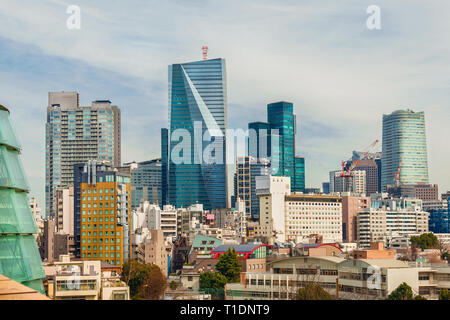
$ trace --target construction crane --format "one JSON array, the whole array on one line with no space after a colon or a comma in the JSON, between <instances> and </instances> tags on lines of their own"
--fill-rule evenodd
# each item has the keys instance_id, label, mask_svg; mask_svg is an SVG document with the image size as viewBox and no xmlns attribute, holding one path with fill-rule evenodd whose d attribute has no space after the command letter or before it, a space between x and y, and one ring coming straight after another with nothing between
<instances>
[{"instance_id":1,"label":"construction crane","mask_svg":"<svg viewBox=\"0 0 450 320\"><path fill-rule=\"evenodd\" d=\"M346 161L342 161L341 166L342 164L342 171L340 175L340 177L350 178L351 176L351 171L358 165L360 161L366 158L369 153L375 146L379 141L380 140L375 140L370 146L366 148L361 158L354 161L353 161L349 167L346 166L347 162L351 161L352 158Z\"/></svg>"}]
</instances>

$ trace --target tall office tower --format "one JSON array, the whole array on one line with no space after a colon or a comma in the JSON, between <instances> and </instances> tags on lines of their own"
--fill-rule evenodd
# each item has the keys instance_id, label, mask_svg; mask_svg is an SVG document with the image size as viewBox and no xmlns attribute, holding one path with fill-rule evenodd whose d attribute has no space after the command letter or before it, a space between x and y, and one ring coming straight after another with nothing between
<instances>
[{"instance_id":1,"label":"tall office tower","mask_svg":"<svg viewBox=\"0 0 450 320\"><path fill-rule=\"evenodd\" d=\"M124 166L130 167L131 171L131 207L134 211L142 202L147 201L152 204L156 204L160 205L162 201L161 189L162 185L161 183L162 169L161 159L155 159L142 162L125 163Z\"/></svg>"},{"instance_id":2,"label":"tall office tower","mask_svg":"<svg viewBox=\"0 0 450 320\"><path fill-rule=\"evenodd\" d=\"M279 140L278 148L271 150L271 156L273 157L278 154L279 163L277 167L272 160L272 174L278 176L287 176L291 178L291 182L293 182L295 174L295 143L296 125L295 116L293 113L293 104L288 102L276 102L267 105L268 114L267 112L268 121L272 134L272 130L278 130Z\"/></svg>"},{"instance_id":3,"label":"tall office tower","mask_svg":"<svg viewBox=\"0 0 450 320\"><path fill-rule=\"evenodd\" d=\"M356 170L365 171L366 179L366 194L369 195L373 193L377 193L378 191L378 167L375 161L376 160L361 160L354 168L353 170Z\"/></svg>"},{"instance_id":4,"label":"tall office tower","mask_svg":"<svg viewBox=\"0 0 450 320\"><path fill-rule=\"evenodd\" d=\"M60 187L67 187L73 183L73 166L78 163L83 163L89 160L105 160L118 167L121 162L121 128L120 109L116 106L112 106L110 101L106 100L93 101L91 106L79 107L79 94L75 92L49 92L47 112L46 135L46 216L55 218L54 205L55 188Z\"/></svg>"},{"instance_id":5,"label":"tall office tower","mask_svg":"<svg viewBox=\"0 0 450 320\"><path fill-rule=\"evenodd\" d=\"M38 291L44 293L42 280L45 276L36 241L34 236L38 231L30 208L27 194L29 189L20 158L20 145L15 135L9 119L9 110L0 104L0 274L12 279Z\"/></svg>"},{"instance_id":6,"label":"tall office tower","mask_svg":"<svg viewBox=\"0 0 450 320\"><path fill-rule=\"evenodd\" d=\"M305 159L302 157L295 157L294 160L294 177L293 182L291 187L293 192L304 192L305 190Z\"/></svg>"},{"instance_id":7,"label":"tall office tower","mask_svg":"<svg viewBox=\"0 0 450 320\"><path fill-rule=\"evenodd\" d=\"M168 129L166 128L161 128L161 203L160 205L161 207L168 204L168 160L169 156L168 153Z\"/></svg>"},{"instance_id":8,"label":"tall office tower","mask_svg":"<svg viewBox=\"0 0 450 320\"><path fill-rule=\"evenodd\" d=\"M234 179L234 192L233 203L237 202L238 198L245 202L245 209L247 216L255 220L259 220L259 201L256 195L256 182L255 180L257 176L266 176L270 174L270 161L266 158L256 159L250 156L246 156L242 157L238 157L236 165L236 171Z\"/></svg>"},{"instance_id":9,"label":"tall office tower","mask_svg":"<svg viewBox=\"0 0 450 320\"><path fill-rule=\"evenodd\" d=\"M338 193L346 192L350 192L360 194L366 194L366 172L362 170L352 170L350 173L351 177L340 177L341 172L339 171L334 172L333 187L333 192L340 192ZM330 172L330 179L332 178Z\"/></svg>"},{"instance_id":10,"label":"tall office tower","mask_svg":"<svg viewBox=\"0 0 450 320\"><path fill-rule=\"evenodd\" d=\"M169 115L168 150L169 157L168 176L169 203L177 207L184 207L197 203L203 204L205 210L227 207L228 198L227 191L226 140L227 116L227 93L225 60L220 58L180 64L169 65Z\"/></svg>"},{"instance_id":11,"label":"tall office tower","mask_svg":"<svg viewBox=\"0 0 450 320\"><path fill-rule=\"evenodd\" d=\"M391 185L395 183L395 176L397 171L400 170L399 182L403 184L416 184L421 182L428 183L428 171L427 150L425 126L424 112L415 112L408 109L406 110L398 110L388 115L383 115L382 161L382 190L385 191L387 185Z\"/></svg>"},{"instance_id":12,"label":"tall office tower","mask_svg":"<svg viewBox=\"0 0 450 320\"><path fill-rule=\"evenodd\" d=\"M131 220L130 169L126 167L112 167L106 162L102 163L93 160L83 164L74 165L74 183L75 213L74 217L75 227L76 256L83 259L92 260L100 260L107 263L122 266L124 262L130 258L131 250Z\"/></svg>"},{"instance_id":13,"label":"tall office tower","mask_svg":"<svg viewBox=\"0 0 450 320\"><path fill-rule=\"evenodd\" d=\"M249 135L248 146L248 155L256 159L263 158L267 158L271 156L271 146L270 125L266 122L253 122L248 124Z\"/></svg>"}]
</instances>

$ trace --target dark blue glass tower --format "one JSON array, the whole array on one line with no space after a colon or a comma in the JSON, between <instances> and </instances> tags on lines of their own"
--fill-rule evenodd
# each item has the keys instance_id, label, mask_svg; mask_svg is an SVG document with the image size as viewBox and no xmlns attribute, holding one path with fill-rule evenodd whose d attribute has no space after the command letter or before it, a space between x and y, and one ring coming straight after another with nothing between
<instances>
[{"instance_id":1,"label":"dark blue glass tower","mask_svg":"<svg viewBox=\"0 0 450 320\"><path fill-rule=\"evenodd\" d=\"M168 199L170 204L179 207L185 207L197 203L203 204L205 210L217 208L225 208L227 204L226 136L227 120L227 101L225 59L211 59L181 64L174 64L169 66L169 113L168 152L169 156L168 165Z\"/></svg>"}]
</instances>

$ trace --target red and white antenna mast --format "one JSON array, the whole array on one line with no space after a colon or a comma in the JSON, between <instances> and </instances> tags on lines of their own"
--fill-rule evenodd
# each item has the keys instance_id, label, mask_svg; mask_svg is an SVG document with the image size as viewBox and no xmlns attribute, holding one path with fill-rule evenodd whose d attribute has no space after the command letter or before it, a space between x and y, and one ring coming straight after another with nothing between
<instances>
[{"instance_id":1,"label":"red and white antenna mast","mask_svg":"<svg viewBox=\"0 0 450 320\"><path fill-rule=\"evenodd\" d=\"M203 46L202 48L203 56L203 60L207 60L208 59L207 54L208 56L208 46Z\"/></svg>"}]
</instances>

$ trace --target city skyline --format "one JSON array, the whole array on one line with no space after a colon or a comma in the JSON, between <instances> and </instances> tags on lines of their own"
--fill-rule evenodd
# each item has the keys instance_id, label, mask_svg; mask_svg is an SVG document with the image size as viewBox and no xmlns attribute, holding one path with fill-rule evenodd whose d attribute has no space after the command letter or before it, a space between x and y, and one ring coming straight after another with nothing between
<instances>
[{"instance_id":1,"label":"city skyline","mask_svg":"<svg viewBox=\"0 0 450 320\"><path fill-rule=\"evenodd\" d=\"M52 91L78 91L81 96L80 106L97 99L109 99L122 110L122 162L143 161L161 156L158 130L167 123L167 65L177 62L201 60L201 46L207 44L210 48L209 58L223 57L227 59L229 95L228 112L229 128L245 128L250 121L264 121L263 111L268 103L283 100L293 102L298 123L297 154L306 158L307 187L317 187L328 180L328 172L339 168L340 160L347 159L353 150L360 150L371 141L381 138L382 115L406 108L425 112L430 183L438 183L441 191L449 189L450 174L445 165L449 151L442 146L450 130L445 124L449 111L446 84L449 80L444 36L438 31L446 28L447 20L436 18L444 8L423 7L417 0L406 7L382 1L378 4L382 11L382 30L370 32L365 25L367 4L354 1L339 6L330 3L296 5L291 2L273 5L268 2L239 4L240 13L234 16L231 10L232 4L217 4L194 2L192 10L179 2L177 10L170 4L157 8L137 6L134 23L121 20L120 6L100 3L96 10L87 2L80 2L83 17L81 31L72 31L65 29L66 7L62 1L50 1L39 4L27 4L19 2L12 4L0 4L2 18L9 24L23 23L22 28L0 32L1 56L0 73L9 80L2 88L3 104L13 111L11 115L22 143L23 162L31 185L31 195L37 197L40 206L44 208L45 152L45 115L47 92ZM213 15L219 8L224 17L206 28L204 23L195 23L189 31L181 28L186 19L158 34L152 23L168 26L159 19L146 23L148 19L173 10L175 20L188 10L197 16ZM244 22L252 8L254 19ZM235 27L223 27L224 19ZM212 36L221 32L222 42ZM121 49L117 49L118 38L122 38ZM31 126L37 130L25 130Z\"/></svg>"}]
</instances>

